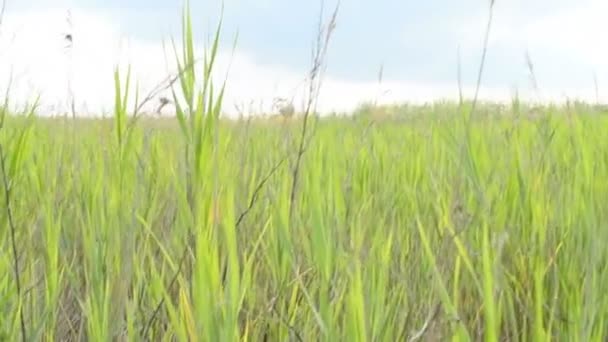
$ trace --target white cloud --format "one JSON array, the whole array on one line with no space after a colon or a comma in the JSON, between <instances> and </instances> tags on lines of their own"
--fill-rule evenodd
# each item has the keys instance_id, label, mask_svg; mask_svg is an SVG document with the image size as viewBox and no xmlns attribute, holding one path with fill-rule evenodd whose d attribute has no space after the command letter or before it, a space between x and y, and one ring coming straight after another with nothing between
<instances>
[{"instance_id":1,"label":"white cloud","mask_svg":"<svg viewBox=\"0 0 608 342\"><path fill-rule=\"evenodd\" d=\"M486 73L505 83L517 84L530 97L536 96L532 91L525 59L526 52L530 53L539 85L541 100L563 101L568 97L596 101L596 96L593 81L594 73L599 81L600 99L606 101L608 97L608 91L603 91L602 84L608 82L608 47L605 43L605 34L608 30L608 23L605 19L605 13L608 13L608 2L597 0L583 0L575 2L540 0L536 2L515 0L511 1L497 1L490 35ZM478 63L481 52L488 16L487 7L481 9L454 26L453 36L461 45L465 62ZM478 67L471 63L467 68Z\"/></svg>"},{"instance_id":2,"label":"white cloud","mask_svg":"<svg viewBox=\"0 0 608 342\"><path fill-rule=\"evenodd\" d=\"M547 47L559 46L564 53L585 63L594 68L601 68L604 72L608 71L608 48L606 44L605 35L608 30L608 21L606 21L606 13L608 13L608 4L604 1L589 1L573 9L560 11L550 16L545 17L524 27L527 44L534 46Z\"/></svg>"},{"instance_id":3,"label":"white cloud","mask_svg":"<svg viewBox=\"0 0 608 342\"><path fill-rule=\"evenodd\" d=\"M41 93L42 110L48 112L65 110L68 102L68 83L70 73L78 111L82 114L99 114L102 110L110 111L113 104L113 67L118 62L132 61L134 76L145 93L167 76L164 51L161 42L130 40L117 22L107 12L72 10L74 43L71 50L66 48L65 34L69 28L66 22L66 11L59 9L36 12L8 13L1 29L0 44L0 90L5 90L12 67L13 71L12 100L20 102L33 98L37 91ZM266 111L270 108L273 98L297 96L306 88L302 82L307 70L293 70L276 65L263 65L256 63L243 51L238 49L233 57L230 51L222 51L218 58L217 81L221 80L230 65L230 70L224 109L234 114L236 104L245 105L248 110ZM400 80L389 80L380 85L373 82L350 82L326 76L320 99L320 110L325 111L349 111L364 101L395 102L405 101L422 102L443 98L458 99L457 84L426 84L410 83ZM568 37L566 47L580 51L580 56L588 58L590 63L599 63L607 54L606 48L597 46L605 25L598 13L586 18L599 9L595 7L582 8L570 19L561 14L545 18L520 29L517 34L511 35L503 28L500 39L517 43L517 36L524 34L530 44L559 46ZM492 89L482 88L481 98L509 101L513 93L510 87ZM543 93L548 100L563 100L562 90L548 89ZM569 90L568 95L588 96L594 91L577 88ZM569 31L559 20L568 20L567 27L576 27ZM465 94L472 97L474 89L465 88ZM579 36L592 37L590 42L586 42ZM562 29L556 36L552 29Z\"/></svg>"},{"instance_id":4,"label":"white cloud","mask_svg":"<svg viewBox=\"0 0 608 342\"><path fill-rule=\"evenodd\" d=\"M580 65L608 71L608 65L606 61L608 57L608 47L605 43L605 34L608 30L608 23L605 16L608 11L608 2L597 0L582 0L567 6L551 6L552 2L547 2L547 13L532 16L528 14L527 2L516 1L511 7L504 7L496 10L491 36L492 45L501 45L515 49L532 49L541 54L545 51L559 52L559 57L565 57L570 58Z\"/></svg>"},{"instance_id":5,"label":"white cloud","mask_svg":"<svg viewBox=\"0 0 608 342\"><path fill-rule=\"evenodd\" d=\"M106 104L111 98L112 66L117 60L120 40L119 27L108 18L101 15L78 11L72 11L73 32L67 22L67 12L59 9L41 12L24 12L7 15L3 24L0 40L0 83L5 88L11 72L14 74L11 89L12 99L20 102L30 99L38 93L41 95L42 103L48 108L65 105L68 98L68 80L71 80L77 102L84 103L94 108ZM65 37L69 32L73 37L73 48L66 48L69 44Z\"/></svg>"}]
</instances>

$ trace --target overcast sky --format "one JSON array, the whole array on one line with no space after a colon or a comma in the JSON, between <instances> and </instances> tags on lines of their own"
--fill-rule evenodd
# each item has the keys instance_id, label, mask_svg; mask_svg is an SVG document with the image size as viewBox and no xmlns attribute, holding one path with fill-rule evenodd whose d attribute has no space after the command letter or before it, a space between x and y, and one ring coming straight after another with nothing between
<instances>
[{"instance_id":1,"label":"overcast sky","mask_svg":"<svg viewBox=\"0 0 608 342\"><path fill-rule=\"evenodd\" d=\"M3 92L12 69L14 99L21 100L39 92L46 108L64 106L67 96L67 80L71 78L77 104L93 111L112 108L112 68L117 63L131 62L144 93L167 74L162 43L173 37L179 40L182 0L7 0L7 8L0 32L0 85ZM363 101L375 99L382 102L407 101L417 102L445 98L457 98L457 52L460 47L465 95L471 96L475 85L490 0L416 0L342 0L335 33L329 50L328 67L321 99L321 110L349 110ZM595 100L594 74L598 81L600 98L608 98L608 46L606 41L608 4L605 0L496 0L486 67L482 83L482 98L507 100L516 88L523 96L561 101L567 96ZM218 72L222 75L230 64L226 110L232 111L235 104L269 104L272 97L293 95L310 65L311 48L322 2L313 0L224 0L224 22L222 48ZM219 20L221 0L191 0L194 28L200 48ZM532 91L526 60L526 51L533 62L540 93ZM68 31L74 35L73 48L69 50L63 37ZM325 0L326 16L335 7L335 0ZM382 85L376 81L381 64L384 70ZM237 29L239 34L235 53L231 50ZM68 10L72 23L68 25Z\"/></svg>"}]
</instances>

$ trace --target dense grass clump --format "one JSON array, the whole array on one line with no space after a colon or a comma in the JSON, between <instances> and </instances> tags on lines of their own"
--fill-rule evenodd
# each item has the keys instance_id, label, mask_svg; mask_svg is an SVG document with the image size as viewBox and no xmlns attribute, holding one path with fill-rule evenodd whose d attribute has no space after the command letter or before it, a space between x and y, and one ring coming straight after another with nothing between
<instances>
[{"instance_id":1,"label":"dense grass clump","mask_svg":"<svg viewBox=\"0 0 608 342\"><path fill-rule=\"evenodd\" d=\"M0 253L0 340L79 340L280 341L527 340L604 341L608 335L608 272L606 267L608 232L608 117L589 108L537 108L533 116L516 103L509 107L480 106L471 117L469 104L392 108L375 117L373 106L354 116L321 119L297 116L280 122L257 120L230 121L220 119L223 89L210 81L219 35L203 62L201 75L195 67L190 19L184 15L183 52L174 54L182 71L173 91L177 114L175 119L133 119L128 110L130 78L116 71L114 119L36 119L33 110L23 116L8 116L4 105L0 123L1 188ZM309 130L301 134L305 119Z\"/></svg>"},{"instance_id":2,"label":"dense grass clump","mask_svg":"<svg viewBox=\"0 0 608 342\"><path fill-rule=\"evenodd\" d=\"M132 132L129 152L120 153L112 121L8 120L0 136L10 180L11 200L23 294L17 297L10 252L0 257L1 333L11 341L19 336L18 317L22 309L30 337L63 340L67 338L140 340L144 334L152 339L251 340L402 340L420 332L433 341L453 337L476 340L490 336L512 339L603 340L608 316L606 253L608 204L608 117L563 112L549 113L538 119L505 117L473 120L467 147L463 121L444 107L429 112L425 120L326 119L319 122L303 160L293 217L289 218L292 149L299 127L297 119L286 125L220 122L211 158L201 161L201 184L192 190L200 195L200 210L192 210L184 148L177 125L140 122ZM2 251L11 250L6 211L0 211Z\"/></svg>"}]
</instances>

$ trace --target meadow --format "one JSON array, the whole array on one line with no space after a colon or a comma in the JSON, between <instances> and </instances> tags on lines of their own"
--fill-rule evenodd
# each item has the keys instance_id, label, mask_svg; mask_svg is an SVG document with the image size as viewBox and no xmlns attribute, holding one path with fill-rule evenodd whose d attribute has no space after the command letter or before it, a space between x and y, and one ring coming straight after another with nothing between
<instances>
[{"instance_id":1,"label":"meadow","mask_svg":"<svg viewBox=\"0 0 608 342\"><path fill-rule=\"evenodd\" d=\"M229 120L220 118L222 89L205 82L201 91L193 85L211 72L213 50L203 69L190 68L192 39L185 18L184 50L180 60L185 70L177 84L186 102L173 119L130 118L127 76L116 72L116 106L112 119L39 118L33 108L9 116L4 105L0 134L2 176L0 225L0 341L173 341L470 341L605 341L608 333L608 279L606 242L608 237L608 114L580 104L532 109L515 101L501 110L488 104L444 103L415 107L381 108L369 107L352 115L323 117L297 115L280 123L256 119Z\"/></svg>"}]
</instances>

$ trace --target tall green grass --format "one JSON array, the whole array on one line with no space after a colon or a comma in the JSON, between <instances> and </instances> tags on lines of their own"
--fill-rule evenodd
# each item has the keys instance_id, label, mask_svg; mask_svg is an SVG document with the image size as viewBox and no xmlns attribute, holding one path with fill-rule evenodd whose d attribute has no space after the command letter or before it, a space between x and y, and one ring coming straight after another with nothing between
<instances>
[{"instance_id":1,"label":"tall green grass","mask_svg":"<svg viewBox=\"0 0 608 342\"><path fill-rule=\"evenodd\" d=\"M5 182L0 213L0 251L0 289L0 339L12 341L21 339L21 314L28 340L91 340L270 341L532 340L605 341L608 317L606 253L608 209L608 117L566 108L546 108L540 118L522 115L519 105L498 116L480 108L468 127L456 105L435 105L411 117L402 115L375 120L372 116L320 119L301 162L296 206L290 218L291 168L298 152L289 150L299 135L298 117L285 125L220 120L224 86L211 83L220 27L201 65L196 63L188 7L185 11L181 53L175 47L175 57L183 72L173 91L178 112L175 121L135 120L127 114L132 89L130 72L115 71L115 119L67 121L8 115L4 105L0 138ZM14 232L18 272L11 252ZM21 285L17 292L16 273Z\"/></svg>"}]
</instances>

